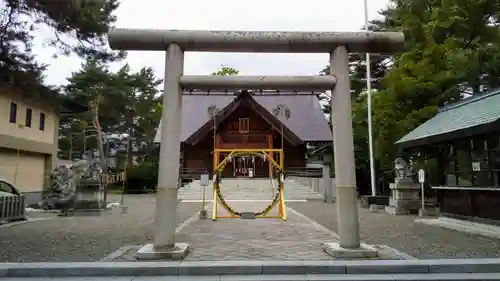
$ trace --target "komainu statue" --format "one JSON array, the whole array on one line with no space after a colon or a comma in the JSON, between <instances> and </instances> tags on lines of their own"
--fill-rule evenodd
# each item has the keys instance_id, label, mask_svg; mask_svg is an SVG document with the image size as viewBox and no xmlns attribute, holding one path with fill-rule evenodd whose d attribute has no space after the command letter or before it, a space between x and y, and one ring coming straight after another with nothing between
<instances>
[{"instance_id":1,"label":"komainu statue","mask_svg":"<svg viewBox=\"0 0 500 281\"><path fill-rule=\"evenodd\" d=\"M39 204L40 207L47 210L50 209L64 209L69 208L70 205L73 205L74 201L76 198L76 188L72 181L73 177L73 172L69 166L63 165L59 165L54 169L50 175L50 179L51 181L48 189L44 192L46 196L44 198Z\"/></svg>"},{"instance_id":2,"label":"komainu statue","mask_svg":"<svg viewBox=\"0 0 500 281\"><path fill-rule=\"evenodd\" d=\"M406 161L402 158L396 158L394 162L395 181L397 182L401 180L409 180L411 176L411 171Z\"/></svg>"},{"instance_id":3,"label":"komainu statue","mask_svg":"<svg viewBox=\"0 0 500 281\"><path fill-rule=\"evenodd\" d=\"M390 195L389 205L385 207L386 212L392 215L406 215L418 212L421 205L419 193L421 189L420 185L412 180L412 173L410 167L405 160L401 158L394 159L394 166L395 178L394 183L390 183L391 197Z\"/></svg>"},{"instance_id":4,"label":"komainu statue","mask_svg":"<svg viewBox=\"0 0 500 281\"><path fill-rule=\"evenodd\" d=\"M100 167L97 163L92 163L87 160L78 160L69 167L65 165L60 165L54 169L50 176L51 182L49 190L45 191L48 195L40 204L43 209L57 209L66 210L75 206L77 199L78 192L90 181L99 183L100 174L102 171Z\"/></svg>"}]
</instances>

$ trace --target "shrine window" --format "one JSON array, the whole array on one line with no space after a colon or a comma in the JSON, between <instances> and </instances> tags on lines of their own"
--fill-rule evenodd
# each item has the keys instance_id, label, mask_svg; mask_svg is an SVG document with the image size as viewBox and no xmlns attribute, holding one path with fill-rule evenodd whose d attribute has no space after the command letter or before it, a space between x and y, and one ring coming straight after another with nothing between
<instances>
[{"instance_id":1,"label":"shrine window","mask_svg":"<svg viewBox=\"0 0 500 281\"><path fill-rule=\"evenodd\" d=\"M467 140L459 140L454 143L455 152L456 160L456 166L455 174L457 177L457 182L458 186L472 186L472 181L471 177L472 171L471 151L470 142Z\"/></svg>"},{"instance_id":2,"label":"shrine window","mask_svg":"<svg viewBox=\"0 0 500 281\"><path fill-rule=\"evenodd\" d=\"M471 149L471 159L472 177L472 181L474 186L492 186L492 177L489 167L490 166L488 156L488 147L487 140L482 137L477 137L471 140L470 139Z\"/></svg>"},{"instance_id":3,"label":"shrine window","mask_svg":"<svg viewBox=\"0 0 500 281\"><path fill-rule=\"evenodd\" d=\"M245 133L249 133L249 118L239 118L239 132L243 134Z\"/></svg>"},{"instance_id":4,"label":"shrine window","mask_svg":"<svg viewBox=\"0 0 500 281\"><path fill-rule=\"evenodd\" d=\"M456 156L454 146L452 143L448 143L446 147L445 160L446 158L446 180L445 178L446 185L451 186L456 186L457 184L457 177L455 173L456 171Z\"/></svg>"},{"instance_id":5,"label":"shrine window","mask_svg":"<svg viewBox=\"0 0 500 281\"><path fill-rule=\"evenodd\" d=\"M496 187L500 187L500 136L492 136L488 141L488 150L489 154L490 164L492 175L492 181L494 186Z\"/></svg>"},{"instance_id":6,"label":"shrine window","mask_svg":"<svg viewBox=\"0 0 500 281\"><path fill-rule=\"evenodd\" d=\"M448 153L444 154L446 161L446 184L450 186L478 187L498 186L497 178L500 178L495 172L495 166L494 147L499 145L492 139L488 140L483 136L477 136L467 139L457 140L448 145Z\"/></svg>"}]
</instances>

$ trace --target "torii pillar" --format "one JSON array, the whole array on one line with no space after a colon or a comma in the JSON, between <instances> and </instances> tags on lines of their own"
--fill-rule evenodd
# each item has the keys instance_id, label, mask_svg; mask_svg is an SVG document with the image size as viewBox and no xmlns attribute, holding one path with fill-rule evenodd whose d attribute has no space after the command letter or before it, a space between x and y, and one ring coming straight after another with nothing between
<instances>
[{"instance_id":1,"label":"torii pillar","mask_svg":"<svg viewBox=\"0 0 500 281\"><path fill-rule=\"evenodd\" d=\"M162 30L112 29L108 35L110 47L117 50L147 50L166 51L165 72L165 87L161 128L161 141L159 171L153 243L145 246L138 252L138 259L182 259L187 255L189 247L183 243L175 243L175 233L177 214L177 190L179 177L180 136L182 89L214 90L220 89L233 90L248 89L265 90L332 90L332 115L336 180L336 191L338 216L339 242L324 244L324 251L336 257L359 258L377 256L376 249L360 243L359 225L357 207L354 153L353 145L350 83L348 58L350 53L390 53L402 51L404 43L404 34L397 32L270 32L234 31ZM331 76L203 76L183 75L183 57L185 51L212 52L296 53L330 53Z\"/></svg>"}]
</instances>

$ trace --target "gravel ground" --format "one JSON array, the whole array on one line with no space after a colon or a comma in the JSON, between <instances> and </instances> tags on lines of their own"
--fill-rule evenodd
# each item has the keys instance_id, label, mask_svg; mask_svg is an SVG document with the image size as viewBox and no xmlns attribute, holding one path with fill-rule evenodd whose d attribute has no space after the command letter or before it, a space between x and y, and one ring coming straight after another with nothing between
<instances>
[{"instance_id":1,"label":"gravel ground","mask_svg":"<svg viewBox=\"0 0 500 281\"><path fill-rule=\"evenodd\" d=\"M54 214L46 215L54 218L41 220L0 228L0 262L65 262L98 261L119 248L126 245L145 244L152 239L152 221L154 217L155 195L127 195L124 201L128 209L128 214L120 214L120 209L115 209L112 214L93 217L58 217ZM179 224L188 219L199 210L199 203L179 203L178 214L178 220ZM119 196L111 195L109 201L119 201Z\"/></svg>"},{"instance_id":2,"label":"gravel ground","mask_svg":"<svg viewBox=\"0 0 500 281\"><path fill-rule=\"evenodd\" d=\"M120 214L119 210L114 210L113 214L96 217L58 217L54 214L43 214L50 218L7 227L0 227L0 262L63 262L98 261L122 246L144 244L152 240L152 227L155 199L154 195L130 195L125 197L125 203L129 208L128 214ZM368 210L359 208L361 237L364 242L371 244L381 244L389 246L418 258L485 258L500 257L500 240L412 222L414 216L391 216L382 212L373 213ZM288 206L332 230L337 232L336 205L319 202L298 203L290 202ZM178 211L179 224L185 221L199 210L199 203L180 203ZM110 201L119 201L119 197L111 195Z\"/></svg>"},{"instance_id":3,"label":"gravel ground","mask_svg":"<svg viewBox=\"0 0 500 281\"><path fill-rule=\"evenodd\" d=\"M416 217L412 216L391 216L381 211L373 213L370 210L359 208L359 216L361 236L362 241L368 244L381 244L389 246L410 255L420 259L445 258L493 258L500 257L500 240L461 232L447 229L413 222ZM336 208L335 204L327 204L320 202L294 203L287 203L287 206L303 214L337 233L337 221Z\"/></svg>"}]
</instances>

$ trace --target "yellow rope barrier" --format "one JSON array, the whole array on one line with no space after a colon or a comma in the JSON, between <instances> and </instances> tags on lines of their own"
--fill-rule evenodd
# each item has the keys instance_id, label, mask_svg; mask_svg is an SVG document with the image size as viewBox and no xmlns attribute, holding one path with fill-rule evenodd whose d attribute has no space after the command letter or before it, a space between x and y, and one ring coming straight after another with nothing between
<instances>
[{"instance_id":1,"label":"yellow rope barrier","mask_svg":"<svg viewBox=\"0 0 500 281\"><path fill-rule=\"evenodd\" d=\"M283 220L287 220L284 196L284 174L282 163L283 155L283 149L236 149L232 150L222 149L214 149L214 153L229 152L229 154L219 163L215 163L216 165L214 169L213 192L212 220L216 220L218 218L240 218L243 214L235 211L228 205L220 191L220 185L219 183L222 172L229 161L232 157L236 157L242 155L258 155L265 156L279 172L279 183L277 192L271 203L262 211L254 214L255 218L275 218L277 217L268 215L277 204L279 207L279 216L276 218L280 218ZM217 208L219 204L230 213L230 216L218 216ZM271 157L269 152L277 152L280 157L280 163L277 162Z\"/></svg>"}]
</instances>

